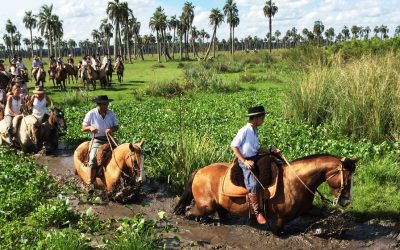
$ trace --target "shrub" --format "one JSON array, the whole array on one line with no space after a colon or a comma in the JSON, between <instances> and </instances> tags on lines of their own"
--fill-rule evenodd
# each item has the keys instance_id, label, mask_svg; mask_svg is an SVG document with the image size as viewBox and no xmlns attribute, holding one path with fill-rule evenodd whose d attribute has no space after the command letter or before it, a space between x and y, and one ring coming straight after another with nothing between
<instances>
[{"instance_id":1,"label":"shrub","mask_svg":"<svg viewBox=\"0 0 400 250\"><path fill-rule=\"evenodd\" d=\"M253 83L257 81L257 79L256 75L249 73L245 72L247 73L241 74L239 75L239 79L241 82L245 82L250 83L248 82L253 82Z\"/></svg>"},{"instance_id":2,"label":"shrub","mask_svg":"<svg viewBox=\"0 0 400 250\"><path fill-rule=\"evenodd\" d=\"M67 90L62 97L62 103L60 104L65 105L76 106L84 104L90 102L90 98L89 93L85 90Z\"/></svg>"},{"instance_id":3,"label":"shrub","mask_svg":"<svg viewBox=\"0 0 400 250\"><path fill-rule=\"evenodd\" d=\"M167 97L171 97L180 95L183 93L183 89L177 81L178 80L174 80L170 81L161 81L150 84L147 88L144 93L147 95L152 96Z\"/></svg>"}]
</instances>

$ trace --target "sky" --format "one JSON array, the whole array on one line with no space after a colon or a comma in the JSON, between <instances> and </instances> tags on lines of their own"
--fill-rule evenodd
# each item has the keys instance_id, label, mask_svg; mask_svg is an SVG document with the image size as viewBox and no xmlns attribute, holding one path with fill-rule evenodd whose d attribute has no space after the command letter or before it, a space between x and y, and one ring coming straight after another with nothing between
<instances>
[{"instance_id":1,"label":"sky","mask_svg":"<svg viewBox=\"0 0 400 250\"><path fill-rule=\"evenodd\" d=\"M272 0L279 9L272 21L272 31L279 30L284 35L289 28L296 27L300 33L303 28L312 29L314 22L319 19L325 26L325 30L330 27L334 27L336 35L346 24L349 28L353 25L368 26L373 30L374 26L387 25L389 29L389 35L393 35L396 26L400 25L400 0ZM2 38L5 33L5 24L8 18L16 25L23 37L29 37L29 32L24 26L22 20L25 12L30 10L36 15L39 11L41 6L45 4L53 4L53 14L58 15L63 22L64 40L72 39L78 42L87 38L91 39L91 30L99 28L100 20L106 18L106 8L108 0L59 0L55 1L41 0L14 0L12 1L4 1L0 10L0 43L4 43ZM262 12L266 0L234 0L238 6L240 22L239 26L235 29L235 36L240 39L249 36L265 37L268 30L268 21ZM126 0L134 15L142 24L140 32L143 35L151 32L148 26L149 20L157 7L162 5L168 17L175 15L179 16L183 5L186 0ZM212 8L222 9L227 0L187 0L195 6L194 13L194 25L198 30L205 29L211 36L212 30L208 17ZM224 23L218 28L217 35L218 39L229 38L228 24ZM33 35L39 35L36 29Z\"/></svg>"}]
</instances>

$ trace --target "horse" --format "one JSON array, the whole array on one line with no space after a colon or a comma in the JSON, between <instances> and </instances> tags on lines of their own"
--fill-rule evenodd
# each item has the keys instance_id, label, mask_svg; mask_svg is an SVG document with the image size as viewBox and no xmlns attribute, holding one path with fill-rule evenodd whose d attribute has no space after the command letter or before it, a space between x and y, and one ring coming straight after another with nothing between
<instances>
[{"instance_id":1,"label":"horse","mask_svg":"<svg viewBox=\"0 0 400 250\"><path fill-rule=\"evenodd\" d=\"M75 83L77 82L78 76L78 69L77 67L70 64L65 64L65 68L68 80L69 85L71 81L71 77L72 78L72 82Z\"/></svg>"},{"instance_id":2,"label":"horse","mask_svg":"<svg viewBox=\"0 0 400 250\"><path fill-rule=\"evenodd\" d=\"M52 153L53 151L57 150L60 135L64 135L67 128L63 111L59 108L55 108L51 109L50 114L47 120L42 123L41 134L41 144L43 143L45 150L46 154Z\"/></svg>"},{"instance_id":3,"label":"horse","mask_svg":"<svg viewBox=\"0 0 400 250\"><path fill-rule=\"evenodd\" d=\"M113 67L111 62L111 58L110 60L109 58L105 66L106 79L109 87L111 87L112 75L113 71Z\"/></svg>"},{"instance_id":4,"label":"horse","mask_svg":"<svg viewBox=\"0 0 400 250\"><path fill-rule=\"evenodd\" d=\"M54 88L55 87L56 87L55 77L56 73L56 66L50 66L48 71L49 75L49 79L52 80Z\"/></svg>"},{"instance_id":5,"label":"horse","mask_svg":"<svg viewBox=\"0 0 400 250\"><path fill-rule=\"evenodd\" d=\"M13 125L16 137L16 142L19 148L25 153L33 152L37 152L38 148L38 144L40 136L40 123L37 118L32 115L25 116L21 115L13 118ZM12 144L8 135L6 125L3 119L0 123L0 145L10 145Z\"/></svg>"},{"instance_id":6,"label":"horse","mask_svg":"<svg viewBox=\"0 0 400 250\"><path fill-rule=\"evenodd\" d=\"M66 70L63 68L57 68L55 74L54 78L56 82L57 86L61 87L60 88L60 90L66 90L65 81L67 77Z\"/></svg>"},{"instance_id":7,"label":"horse","mask_svg":"<svg viewBox=\"0 0 400 250\"><path fill-rule=\"evenodd\" d=\"M355 165L357 160L326 154L319 154L304 157L296 160L289 164L284 164L278 168L278 172L277 187L275 195L270 199L264 199L265 208L264 212L269 221L273 233L279 235L285 223L305 213L311 208L317 187L324 182L327 182L332 192L337 197L335 199L338 204L344 207L350 203L352 198L352 177L355 171ZM198 217L216 214L221 218L228 212L236 214L240 216L245 216L249 214L249 206L246 200L245 194L240 197L231 197L223 194L221 186L225 177L225 174L231 165L227 163L215 163L197 170L193 173L188 181L183 194L180 200L174 208L174 213L179 215L184 215L186 208L194 198L195 205L189 212L189 217ZM261 157L256 164L259 166L264 166L268 164L268 155ZM260 172L260 181L262 177Z\"/></svg>"},{"instance_id":8,"label":"horse","mask_svg":"<svg viewBox=\"0 0 400 250\"><path fill-rule=\"evenodd\" d=\"M40 86L44 87L44 85L46 74L44 69L42 68L44 67L39 67L37 71L34 76L35 82L35 86L37 86L42 85Z\"/></svg>"},{"instance_id":9,"label":"horse","mask_svg":"<svg viewBox=\"0 0 400 250\"><path fill-rule=\"evenodd\" d=\"M141 182L144 181L145 177L143 166L144 162L143 149L144 139L139 143L125 143L118 146L110 151L110 145L106 144L98 150L97 159L98 165L98 169L94 185L97 187L106 191L109 197L115 200L124 202L133 198L137 193L140 187ZM78 146L74 153L74 165L76 172L85 184L90 184L90 175L91 169L85 166L88 160L88 152L91 145L90 141L86 141Z\"/></svg>"},{"instance_id":10,"label":"horse","mask_svg":"<svg viewBox=\"0 0 400 250\"><path fill-rule=\"evenodd\" d=\"M89 84L92 84L93 88L93 90L96 90L96 85L97 73L94 69L94 68L89 65L85 66L84 66L82 70L83 70L83 75L82 79L85 87L88 89L89 89Z\"/></svg>"},{"instance_id":11,"label":"horse","mask_svg":"<svg viewBox=\"0 0 400 250\"><path fill-rule=\"evenodd\" d=\"M0 89L3 89L6 93L10 90L11 82L12 79L8 76L6 74L0 73Z\"/></svg>"},{"instance_id":12,"label":"horse","mask_svg":"<svg viewBox=\"0 0 400 250\"><path fill-rule=\"evenodd\" d=\"M119 83L121 83L123 81L123 77L124 67L123 63L119 62L117 62L114 68L116 69L116 71Z\"/></svg>"}]
</instances>

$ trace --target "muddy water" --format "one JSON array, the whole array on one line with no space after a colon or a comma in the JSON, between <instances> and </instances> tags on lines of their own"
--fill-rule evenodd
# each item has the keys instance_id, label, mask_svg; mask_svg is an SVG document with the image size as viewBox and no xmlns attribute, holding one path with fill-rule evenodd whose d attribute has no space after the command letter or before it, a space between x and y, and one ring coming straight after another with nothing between
<instances>
[{"instance_id":1,"label":"muddy water","mask_svg":"<svg viewBox=\"0 0 400 250\"><path fill-rule=\"evenodd\" d=\"M179 229L178 235L181 241L179 246L175 243L169 244L169 248L214 249L346 249L400 249L400 225L393 222L388 222L384 225L372 222L356 223L346 216L334 215L323 218L307 217L301 217L285 225L285 235L281 237L274 236L269 230L267 226L259 226L245 218L230 217L228 221L221 225L216 222L205 222L190 221L172 214L172 209L177 201L177 197L170 195L162 184L150 181L144 185L142 197L130 204L126 205L110 202L100 202L96 204L85 202L85 196L79 190L80 181L74 172L73 166L72 151L65 148L53 156L38 156L36 162L47 167L49 173L61 182L76 183L79 192L70 195L71 204L79 211L85 211L91 207L94 213L101 219L125 217L130 217L137 213L143 213L150 219L155 218L158 211L165 211L167 216Z\"/></svg>"}]
</instances>

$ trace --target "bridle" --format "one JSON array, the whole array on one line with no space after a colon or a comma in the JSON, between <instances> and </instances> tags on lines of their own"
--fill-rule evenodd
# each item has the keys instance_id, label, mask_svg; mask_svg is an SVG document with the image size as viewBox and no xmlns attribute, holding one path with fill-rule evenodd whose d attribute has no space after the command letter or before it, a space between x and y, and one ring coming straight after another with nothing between
<instances>
[{"instance_id":1,"label":"bridle","mask_svg":"<svg viewBox=\"0 0 400 250\"><path fill-rule=\"evenodd\" d=\"M326 178L325 182L326 182L333 177L340 173L340 188L339 195L337 196L331 201L325 197L317 190L316 191L320 196L323 201L331 203L335 206L339 203L338 202L342 195L344 188L344 173L342 173L346 170L343 166L343 162L347 159L344 157L340 159L340 163L341 162L336 171L327 178ZM281 156L282 158L288 166L290 170L294 173L297 178L301 183L312 195L316 196L316 194L306 185L292 168L290 164L282 154Z\"/></svg>"}]
</instances>

